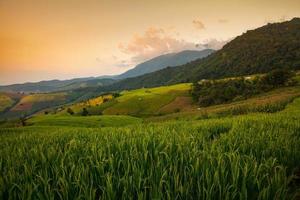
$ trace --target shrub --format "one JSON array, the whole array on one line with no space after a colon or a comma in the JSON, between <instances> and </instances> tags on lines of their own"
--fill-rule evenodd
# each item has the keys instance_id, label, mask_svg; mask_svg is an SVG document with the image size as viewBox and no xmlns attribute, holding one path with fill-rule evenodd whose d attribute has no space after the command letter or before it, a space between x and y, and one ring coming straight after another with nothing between
<instances>
[{"instance_id":1,"label":"shrub","mask_svg":"<svg viewBox=\"0 0 300 200\"><path fill-rule=\"evenodd\" d=\"M176 113L180 112L180 110L181 109L177 108L173 111Z\"/></svg>"},{"instance_id":2,"label":"shrub","mask_svg":"<svg viewBox=\"0 0 300 200\"><path fill-rule=\"evenodd\" d=\"M71 114L69 115L74 115L74 111L70 108L68 108L67 111L67 113Z\"/></svg>"},{"instance_id":3,"label":"shrub","mask_svg":"<svg viewBox=\"0 0 300 200\"><path fill-rule=\"evenodd\" d=\"M115 98L122 96L119 94L121 93L114 93L111 95Z\"/></svg>"},{"instance_id":4,"label":"shrub","mask_svg":"<svg viewBox=\"0 0 300 200\"><path fill-rule=\"evenodd\" d=\"M282 86L286 84L289 79L293 76L292 72L289 71L284 69L277 69L268 73L264 76L261 79L261 84L265 85L274 86L272 87Z\"/></svg>"},{"instance_id":5,"label":"shrub","mask_svg":"<svg viewBox=\"0 0 300 200\"><path fill-rule=\"evenodd\" d=\"M84 116L88 116L88 114L89 114L87 109L85 108L83 108L81 115Z\"/></svg>"},{"instance_id":6,"label":"shrub","mask_svg":"<svg viewBox=\"0 0 300 200\"><path fill-rule=\"evenodd\" d=\"M107 98L103 98L103 103L108 102L110 100Z\"/></svg>"},{"instance_id":7,"label":"shrub","mask_svg":"<svg viewBox=\"0 0 300 200\"><path fill-rule=\"evenodd\" d=\"M294 82L290 80L293 75L290 71L282 70L274 70L261 77L255 77L251 79L239 78L223 80L213 81L209 81L205 80L200 82L193 83L191 94L194 100L194 101L198 102L200 106L207 106L225 103L235 101L242 100L250 97L256 94L262 93L278 87L293 84Z\"/></svg>"}]
</instances>

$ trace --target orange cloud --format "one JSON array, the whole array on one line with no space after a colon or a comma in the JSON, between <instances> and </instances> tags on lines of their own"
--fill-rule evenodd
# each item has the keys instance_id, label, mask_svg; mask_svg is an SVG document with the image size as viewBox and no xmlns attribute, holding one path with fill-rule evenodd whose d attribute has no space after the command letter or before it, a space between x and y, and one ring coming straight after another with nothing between
<instances>
[{"instance_id":1,"label":"orange cloud","mask_svg":"<svg viewBox=\"0 0 300 200\"><path fill-rule=\"evenodd\" d=\"M193 22L192 22L194 26L197 30L201 30L205 29L205 25L199 20L193 20Z\"/></svg>"},{"instance_id":2,"label":"orange cloud","mask_svg":"<svg viewBox=\"0 0 300 200\"><path fill-rule=\"evenodd\" d=\"M166 30L161 28L150 27L145 31L143 35L135 35L129 43L127 44L120 43L118 47L119 47L120 51L128 55L132 55L132 62L137 63L154 57L160 55L167 53L176 52L187 49L195 49L195 44L181 39L175 38L175 36L168 34Z\"/></svg>"}]
</instances>

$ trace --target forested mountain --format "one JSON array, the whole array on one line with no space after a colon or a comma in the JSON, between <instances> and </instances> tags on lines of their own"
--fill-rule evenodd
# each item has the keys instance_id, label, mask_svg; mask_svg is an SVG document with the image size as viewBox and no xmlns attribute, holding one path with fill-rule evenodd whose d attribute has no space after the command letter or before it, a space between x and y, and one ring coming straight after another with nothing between
<instances>
[{"instance_id":1,"label":"forested mountain","mask_svg":"<svg viewBox=\"0 0 300 200\"><path fill-rule=\"evenodd\" d=\"M215 51L211 49L204 49L206 50L199 51L191 50L187 50L177 53L172 53L159 56L142 63L120 75L116 76L116 78L121 79L122 79L139 76L145 74L160 70L167 67L172 67L182 65L195 60L198 59L206 57Z\"/></svg>"},{"instance_id":2,"label":"forested mountain","mask_svg":"<svg viewBox=\"0 0 300 200\"><path fill-rule=\"evenodd\" d=\"M163 69L158 71L133 78L126 79L115 83L111 85L97 89L102 91L114 90L131 89L143 87L151 87L178 83L183 82L191 82L203 79L220 78L232 76L236 76L267 72L276 69L289 69L300 70L300 18L295 18L290 21L279 23L269 24L257 29L248 31L227 44L220 50L205 58L197 60L181 66Z\"/></svg>"}]
</instances>

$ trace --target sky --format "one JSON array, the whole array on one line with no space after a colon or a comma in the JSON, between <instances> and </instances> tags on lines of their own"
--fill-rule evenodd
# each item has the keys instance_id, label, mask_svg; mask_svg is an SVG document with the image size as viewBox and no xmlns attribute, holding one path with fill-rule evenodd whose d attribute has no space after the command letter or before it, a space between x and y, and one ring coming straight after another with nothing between
<instances>
[{"instance_id":1,"label":"sky","mask_svg":"<svg viewBox=\"0 0 300 200\"><path fill-rule=\"evenodd\" d=\"M56 79L68 79L72 78L119 74L133 67L137 64L159 55L189 49L200 50L206 48L219 49L228 41L250 29L256 28L271 22L278 22L288 20L294 17L300 17L300 0L294 0L187 0L71 0L0 0L0 85Z\"/></svg>"}]
</instances>

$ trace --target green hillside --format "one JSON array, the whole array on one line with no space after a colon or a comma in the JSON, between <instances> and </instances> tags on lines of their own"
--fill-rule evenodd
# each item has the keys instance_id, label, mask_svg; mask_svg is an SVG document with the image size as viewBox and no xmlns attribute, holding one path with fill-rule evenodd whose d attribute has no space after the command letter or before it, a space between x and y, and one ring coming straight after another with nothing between
<instances>
[{"instance_id":1,"label":"green hillside","mask_svg":"<svg viewBox=\"0 0 300 200\"><path fill-rule=\"evenodd\" d=\"M120 97L116 98L114 101L114 103L103 111L103 114L123 114L137 116L148 116L155 115L159 114L159 109L164 106L175 100L176 97L183 96L189 96L189 91L192 85L188 84L179 84L177 85L145 89L141 89L129 91L122 92Z\"/></svg>"},{"instance_id":2,"label":"green hillside","mask_svg":"<svg viewBox=\"0 0 300 200\"><path fill-rule=\"evenodd\" d=\"M228 118L160 123L140 124L119 128L85 128L75 127L75 123L70 123L70 127L60 126L35 126L20 128L0 128L0 171L5 173L0 175L0 198L29 199L43 198L48 199L66 198L73 199L79 196L90 199L113 199L123 197L149 199L174 199L179 196L184 199L189 198L191 194L204 199L218 199L223 196L229 199L242 199L246 197L250 199L292 199L296 194L298 168L300 164L300 137L299 133L300 107L300 98L291 103L285 110L274 114L255 114ZM59 123L58 119L53 123Z\"/></svg>"},{"instance_id":3,"label":"green hillside","mask_svg":"<svg viewBox=\"0 0 300 200\"><path fill-rule=\"evenodd\" d=\"M289 69L300 70L300 18L294 18L293 20L285 22L270 24L254 30L248 31L242 35L236 38L227 44L220 50L203 59L200 59L178 67L168 68L141 76L133 78L126 79L105 87L102 87L97 90L102 91L132 89L144 87L151 87L174 84L176 83L197 81L203 79L207 79L237 76L268 72L274 69Z\"/></svg>"},{"instance_id":4,"label":"green hillside","mask_svg":"<svg viewBox=\"0 0 300 200\"><path fill-rule=\"evenodd\" d=\"M137 117L148 118L147 120L154 121L175 119L213 117L228 115L237 115L258 112L275 112L284 109L285 105L300 95L299 82L289 86L280 85L274 88L269 88L266 90L255 90L259 92L254 93L249 96L239 96L225 103L218 105L204 106L200 105L193 99L191 94L192 84L187 83L153 88L144 88L135 90L125 91L117 94L109 93L84 101L70 103L44 109L36 114L38 116L79 116L83 116L83 110L86 110L86 115L128 115ZM212 82L225 84L234 80L240 80L244 77L231 77L231 78L212 80L207 80ZM267 75L259 74L252 77L253 81L257 79L256 77L264 77ZM290 79L295 81L300 78L298 74ZM220 96L224 95L223 90L218 92ZM249 80L250 77L245 77Z\"/></svg>"},{"instance_id":5,"label":"green hillside","mask_svg":"<svg viewBox=\"0 0 300 200\"><path fill-rule=\"evenodd\" d=\"M64 104L71 102L75 100L79 97L80 93L78 91L77 93L71 92L59 92L57 93L44 93L30 94L26 94L13 99L15 100L13 106L8 109L4 112L0 114L0 118L18 118L24 115L28 116L46 108L50 108L56 106ZM13 94L11 95L15 95L17 94Z\"/></svg>"},{"instance_id":6,"label":"green hillside","mask_svg":"<svg viewBox=\"0 0 300 200\"><path fill-rule=\"evenodd\" d=\"M148 116L159 115L166 112L165 111L161 112L162 108L167 105L179 98L184 98L191 99L189 92L191 88L191 84L187 83L188 84L179 84L170 86L151 88L145 88L134 90L120 92L115 98L113 93L101 95L97 97L82 101L60 106L56 108L46 109L47 113L51 115L70 115L70 110L74 113L71 115L82 115L83 108L87 110L89 115L128 115L140 117L146 117ZM168 111L169 112L176 112L176 106L175 108ZM37 114L40 115L44 115L44 111Z\"/></svg>"},{"instance_id":7,"label":"green hillside","mask_svg":"<svg viewBox=\"0 0 300 200\"><path fill-rule=\"evenodd\" d=\"M4 93L0 93L0 112L6 111L5 110L13 105L15 101L8 95Z\"/></svg>"}]
</instances>

